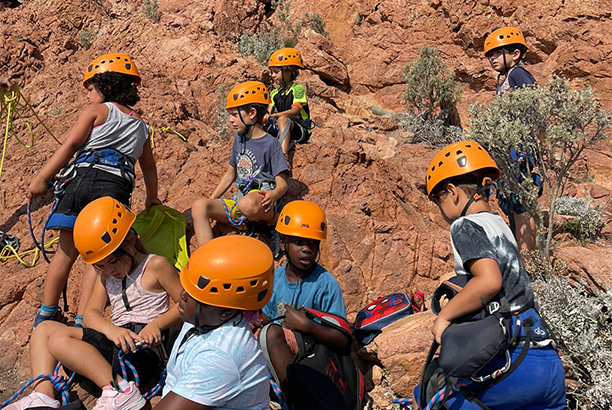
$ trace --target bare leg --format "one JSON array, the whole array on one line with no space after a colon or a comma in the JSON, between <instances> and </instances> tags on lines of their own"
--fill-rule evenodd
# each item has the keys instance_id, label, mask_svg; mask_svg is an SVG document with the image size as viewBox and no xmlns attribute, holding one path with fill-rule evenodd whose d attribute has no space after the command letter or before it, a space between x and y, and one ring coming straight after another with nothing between
<instances>
[{"instance_id":1,"label":"bare leg","mask_svg":"<svg viewBox=\"0 0 612 410\"><path fill-rule=\"evenodd\" d=\"M43 374L52 374L57 363L57 361L50 352L48 346L48 341L51 335L59 329L67 328L67 326L58 322L50 321L44 321L35 328L32 334L30 344L30 364L33 377ZM45 394L54 398L54 389L52 385L47 379L38 383L35 388L37 392Z\"/></svg>"},{"instance_id":2,"label":"bare leg","mask_svg":"<svg viewBox=\"0 0 612 410\"><path fill-rule=\"evenodd\" d=\"M65 366L79 374L89 379L101 388L108 384L112 379L112 370L111 366L98 351L95 347L83 341L83 329L72 327L65 327L53 333L49 339L48 343L49 351L57 360L62 362Z\"/></svg>"},{"instance_id":3,"label":"bare leg","mask_svg":"<svg viewBox=\"0 0 612 410\"><path fill-rule=\"evenodd\" d=\"M213 238L213 233L209 218L225 223L229 222L221 201L214 199L203 198L194 202L192 206L192 216L196 238L200 246Z\"/></svg>"},{"instance_id":4,"label":"bare leg","mask_svg":"<svg viewBox=\"0 0 612 410\"><path fill-rule=\"evenodd\" d=\"M261 201L262 197L261 192L253 192L248 194L239 200L238 207L242 214L246 216L249 220L256 221L265 221L272 224L275 220L275 212L272 210L266 212L262 206Z\"/></svg>"},{"instance_id":5,"label":"bare leg","mask_svg":"<svg viewBox=\"0 0 612 410\"><path fill-rule=\"evenodd\" d=\"M86 265L84 274L81 285L79 306L76 314L82 317L87 306L88 301L93 291L97 276L97 273L92 265Z\"/></svg>"},{"instance_id":6,"label":"bare leg","mask_svg":"<svg viewBox=\"0 0 612 410\"><path fill-rule=\"evenodd\" d=\"M285 381L286 377L286 371L287 367L292 361L295 355L287 343L285 337L282 327L278 325L272 325L268 330L266 341L267 341L268 350L270 353L270 358L281 383Z\"/></svg>"},{"instance_id":7,"label":"bare leg","mask_svg":"<svg viewBox=\"0 0 612 410\"><path fill-rule=\"evenodd\" d=\"M515 221L516 227L516 232L517 242L520 250L524 250L531 251L535 250L535 242L536 230L535 221L531 215L527 212L519 214L514 214Z\"/></svg>"},{"instance_id":8,"label":"bare leg","mask_svg":"<svg viewBox=\"0 0 612 410\"><path fill-rule=\"evenodd\" d=\"M281 146L284 155L287 157L289 152L290 142L290 135L294 125L294 123L287 117L282 116L278 118L277 122L279 129L279 137L283 133L286 127L289 127L289 130L284 140L282 141Z\"/></svg>"},{"instance_id":9,"label":"bare leg","mask_svg":"<svg viewBox=\"0 0 612 410\"><path fill-rule=\"evenodd\" d=\"M52 258L46 276L43 293L43 303L48 306L53 306L58 304L60 295L62 290L66 284L70 271L78 255L78 252L74 245L72 231L66 230L60 231L60 237L58 250Z\"/></svg>"}]
</instances>

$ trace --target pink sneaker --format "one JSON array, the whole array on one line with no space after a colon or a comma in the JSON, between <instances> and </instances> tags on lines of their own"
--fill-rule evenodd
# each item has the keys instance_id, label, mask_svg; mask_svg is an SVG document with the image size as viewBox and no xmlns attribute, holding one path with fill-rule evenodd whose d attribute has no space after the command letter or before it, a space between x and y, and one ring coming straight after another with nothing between
<instances>
[{"instance_id":1,"label":"pink sneaker","mask_svg":"<svg viewBox=\"0 0 612 410\"><path fill-rule=\"evenodd\" d=\"M96 404L92 410L138 410L145 406L146 401L142 396L140 392L133 382L129 382L130 388L124 392L120 392L109 385L103 388L101 397L97 400Z\"/></svg>"},{"instance_id":2,"label":"pink sneaker","mask_svg":"<svg viewBox=\"0 0 612 410\"><path fill-rule=\"evenodd\" d=\"M50 404L43 401L37 393L34 391L25 397L4 407L4 410L22 410L35 407L44 407L59 408L60 406L59 401L55 400Z\"/></svg>"}]
</instances>

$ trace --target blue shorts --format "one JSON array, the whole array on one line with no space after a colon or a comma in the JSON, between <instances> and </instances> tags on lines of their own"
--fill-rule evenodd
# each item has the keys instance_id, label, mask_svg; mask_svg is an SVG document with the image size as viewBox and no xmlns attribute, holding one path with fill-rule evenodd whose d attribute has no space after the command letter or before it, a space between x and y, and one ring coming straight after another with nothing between
<instances>
[{"instance_id":1,"label":"blue shorts","mask_svg":"<svg viewBox=\"0 0 612 410\"><path fill-rule=\"evenodd\" d=\"M477 395L477 398L487 406L497 410L513 410L517 409L526 410L562 410L566 408L565 384L564 371L559 357L555 349L548 348L530 349L522 363L506 379ZM467 400L461 392L455 392L447 399L446 404L450 410L483 410L478 405ZM501 357L491 365L492 369L501 367L505 362L505 357ZM516 360L521 348L511 349L512 360ZM420 386L416 387L414 397L418 397ZM479 386L475 383L474 388Z\"/></svg>"}]
</instances>

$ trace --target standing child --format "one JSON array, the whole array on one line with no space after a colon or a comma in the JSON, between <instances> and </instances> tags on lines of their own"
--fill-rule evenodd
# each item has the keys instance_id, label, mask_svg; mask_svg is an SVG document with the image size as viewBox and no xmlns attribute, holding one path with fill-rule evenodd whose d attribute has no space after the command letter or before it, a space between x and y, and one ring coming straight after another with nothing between
<instances>
[{"instance_id":1,"label":"standing child","mask_svg":"<svg viewBox=\"0 0 612 410\"><path fill-rule=\"evenodd\" d=\"M209 218L221 222L241 226L246 220L255 221L264 221L272 224L276 217L275 206L287 190L286 176L287 164L283 157L280 145L276 139L263 130L263 121L270 99L268 91L263 83L253 81L240 84L232 89L228 95L226 105L229 115L229 122L237 133L234 139L228 168L210 197L197 200L192 207L192 215L196 237L200 246L213 238L213 233ZM232 199L219 199L235 181L238 187L238 195Z\"/></svg>"},{"instance_id":2,"label":"standing child","mask_svg":"<svg viewBox=\"0 0 612 410\"><path fill-rule=\"evenodd\" d=\"M44 286L42 306L34 321L34 327L45 320L61 320L61 315L58 305L59 297L78 254L74 244L72 230L77 216L84 207L95 199L104 196L111 196L125 205L129 204L135 181L134 166L136 159L140 163L146 188L146 207L159 203L157 173L155 162L149 142L149 129L138 113L131 108L139 99L137 86L140 82L140 76L131 58L121 53L102 55L90 63L85 71L83 85L88 91L89 105L84 108L68 134L66 140L36 176L28 188L29 201L36 197L46 194L50 181L74 156L73 167L75 172L48 224L49 228L60 230L59 247L49 266ZM76 323L82 323L82 315L92 290L96 275L94 269L86 269Z\"/></svg>"},{"instance_id":3,"label":"standing child","mask_svg":"<svg viewBox=\"0 0 612 410\"><path fill-rule=\"evenodd\" d=\"M294 82L299 74L299 69L304 67L300 51L293 48L283 48L273 53L268 62L275 84L279 87L271 92L272 103L269 108L269 117L277 120L281 143L284 156L288 161L292 141L307 141L311 133L309 106L306 97L305 87Z\"/></svg>"},{"instance_id":4,"label":"standing child","mask_svg":"<svg viewBox=\"0 0 612 410\"><path fill-rule=\"evenodd\" d=\"M280 245L287 257L287 264L276 269L272 298L263 309L264 321L268 321L284 314L284 328L277 325L269 328L266 340L272 363L281 382L285 380L287 367L297 352L297 345L293 330L299 331L315 339L319 342L334 347L345 348L349 341L346 336L334 329L317 323L307 318L305 312L299 308L309 308L347 318L342 292L336 278L317 263L320 249L320 241L327 238L327 224L325 214L319 206L311 202L298 200L288 203L282 210L275 228L281 236Z\"/></svg>"},{"instance_id":5,"label":"standing child","mask_svg":"<svg viewBox=\"0 0 612 410\"><path fill-rule=\"evenodd\" d=\"M445 402L449 409L472 409L493 408L497 410L525 409L558 410L565 408L564 372L553 341L549 339L537 311L530 281L522 261L517 244L508 227L500 216L491 212L488 201L488 194L493 181L499 177L499 171L495 163L479 143L469 141L462 141L447 146L434 157L427 171L426 182L428 198L435 202L445 220L451 224L450 233L457 276L467 275L467 284L442 308L434 322L432 332L437 342L441 344L443 351L445 344L445 331L452 323L465 316L479 311L494 298L506 298L511 312L519 316L526 327L529 320L537 341L530 345L522 362L518 358L523 348L522 343L531 343L518 341L508 349L512 362L520 362L515 369L503 368L507 361L503 354L477 376L496 373L497 383L493 382L485 388L479 389L482 385L474 382L452 394ZM460 344L462 348L469 349L470 344L463 339ZM484 335L474 334L474 341ZM522 314L531 314L528 321ZM455 356L462 357L460 350Z\"/></svg>"},{"instance_id":6,"label":"standing child","mask_svg":"<svg viewBox=\"0 0 612 410\"><path fill-rule=\"evenodd\" d=\"M136 216L118 201L109 197L102 197L90 203L81 211L74 225L74 242L80 254L88 265L94 266L98 273L94 288L84 318L87 328L70 327L54 321L46 321L34 329L30 344L30 363L33 376L52 373L57 362L61 361L65 367L91 380L102 389L102 394L95 405L94 410L136 410L144 407L145 401L135 384L119 377L113 378L111 364L117 347L126 353L135 351L136 342L145 343L151 348L161 344L163 331L181 322L177 309L169 309L169 295L177 303L182 289L175 269L166 258L146 253L135 232L130 228ZM8 406L5 410L18 410L42 406L57 408L61 405L54 397L54 388L48 380L36 385L35 391L28 396ZM132 360L142 379L164 366L161 357L156 357L158 363L153 363L150 356L138 351ZM108 301L111 307L110 321L103 316Z\"/></svg>"},{"instance_id":7,"label":"standing child","mask_svg":"<svg viewBox=\"0 0 612 410\"><path fill-rule=\"evenodd\" d=\"M521 31L515 27L502 27L495 30L485 38L484 52L486 57L494 70L498 72L497 91L498 95L526 86L535 85L535 78L520 64L527 50L527 45ZM503 195L498 195L500 209L508 216L511 229L517 240L520 249L525 249L530 251L535 249L535 222L533 218L520 203L514 194L507 197ZM522 173L527 174L527 165L531 170L534 164L532 159L528 153L519 152L514 148L510 148L511 158L518 163ZM538 174L532 173L533 182L537 186L541 186L541 180Z\"/></svg>"},{"instance_id":8,"label":"standing child","mask_svg":"<svg viewBox=\"0 0 612 410\"><path fill-rule=\"evenodd\" d=\"M206 410L211 409L260 410L268 409L269 390L268 373L262 353L248 323L257 319L259 310L266 304L272 292L274 259L271 252L265 244L253 238L241 235L232 235L214 239L204 244L195 251L179 276L183 287L178 308L184 324L171 353L167 368L168 374L162 400L156 406L156 410Z\"/></svg>"}]
</instances>

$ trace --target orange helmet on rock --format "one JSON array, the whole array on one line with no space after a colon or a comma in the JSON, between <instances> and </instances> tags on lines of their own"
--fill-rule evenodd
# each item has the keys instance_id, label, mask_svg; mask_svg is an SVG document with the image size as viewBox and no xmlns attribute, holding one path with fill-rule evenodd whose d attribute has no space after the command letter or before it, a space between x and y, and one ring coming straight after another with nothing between
<instances>
[{"instance_id":1,"label":"orange helmet on rock","mask_svg":"<svg viewBox=\"0 0 612 410\"><path fill-rule=\"evenodd\" d=\"M230 235L216 238L200 246L191 256L187 264L181 272L180 277L181 284L187 293L198 302L213 306L244 310L256 310L264 307L271 298L273 286L274 268L273 256L268 246L256 239L240 235Z\"/></svg>"},{"instance_id":2,"label":"orange helmet on rock","mask_svg":"<svg viewBox=\"0 0 612 410\"><path fill-rule=\"evenodd\" d=\"M477 171L481 171L484 175L489 177L493 180L499 179L500 172L494 161L483 147L479 143L472 141L461 141L452 144L444 148L434 157L427 170L426 177L426 186L428 198L432 199L432 194L440 183L450 178L468 174Z\"/></svg>"},{"instance_id":3,"label":"orange helmet on rock","mask_svg":"<svg viewBox=\"0 0 612 410\"><path fill-rule=\"evenodd\" d=\"M112 254L122 243L129 231L137 215L128 210L121 202L107 196L96 199L83 208L76 219L73 231L74 244L86 263L93 264L98 262Z\"/></svg>"},{"instance_id":4,"label":"orange helmet on rock","mask_svg":"<svg viewBox=\"0 0 612 410\"><path fill-rule=\"evenodd\" d=\"M267 105L271 104L270 95L267 88L263 83L256 81L250 81L248 82L244 82L236 86L228 93L226 101L226 109L235 108L249 104L262 104Z\"/></svg>"},{"instance_id":5,"label":"orange helmet on rock","mask_svg":"<svg viewBox=\"0 0 612 410\"><path fill-rule=\"evenodd\" d=\"M494 49L510 45L521 45L525 49L521 52L524 53L528 48L522 33L517 27L503 27L495 30L486 37L484 45L484 53L485 55Z\"/></svg>"},{"instance_id":6,"label":"orange helmet on rock","mask_svg":"<svg viewBox=\"0 0 612 410\"><path fill-rule=\"evenodd\" d=\"M274 52L271 56L268 63L268 67L275 67L296 66L302 68L304 68L302 57L300 52L294 48L283 48Z\"/></svg>"},{"instance_id":7,"label":"orange helmet on rock","mask_svg":"<svg viewBox=\"0 0 612 410\"><path fill-rule=\"evenodd\" d=\"M276 231L283 235L319 240L327 239L327 223L324 211L316 203L300 200L287 203L282 209L276 225Z\"/></svg>"},{"instance_id":8,"label":"orange helmet on rock","mask_svg":"<svg viewBox=\"0 0 612 410\"><path fill-rule=\"evenodd\" d=\"M140 84L140 76L136 67L136 66L132 60L128 55L121 53L112 53L110 54L106 54L99 57L92 61L87 67L84 73L83 87L87 88L86 82L94 76L95 74L107 72L116 72L131 75L136 77L136 84Z\"/></svg>"}]
</instances>

